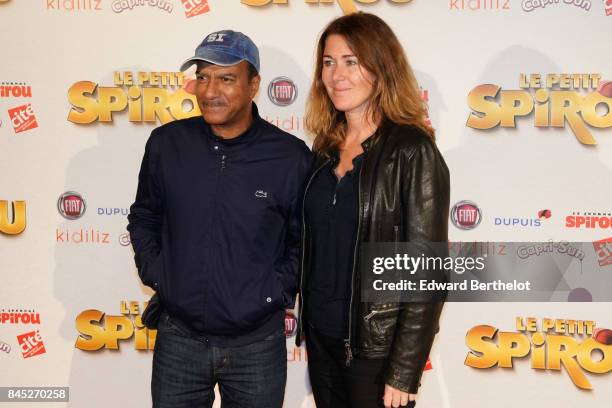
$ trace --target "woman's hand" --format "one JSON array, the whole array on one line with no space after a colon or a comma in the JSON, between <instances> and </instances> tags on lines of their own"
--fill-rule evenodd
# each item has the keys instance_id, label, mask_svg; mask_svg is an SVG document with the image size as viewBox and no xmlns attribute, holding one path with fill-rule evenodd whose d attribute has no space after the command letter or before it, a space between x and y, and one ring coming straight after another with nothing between
<instances>
[{"instance_id":1,"label":"woman's hand","mask_svg":"<svg viewBox=\"0 0 612 408\"><path fill-rule=\"evenodd\" d=\"M416 394L410 394L397 389L385 383L385 389L383 399L385 408L407 407L410 401L415 401L416 397Z\"/></svg>"}]
</instances>

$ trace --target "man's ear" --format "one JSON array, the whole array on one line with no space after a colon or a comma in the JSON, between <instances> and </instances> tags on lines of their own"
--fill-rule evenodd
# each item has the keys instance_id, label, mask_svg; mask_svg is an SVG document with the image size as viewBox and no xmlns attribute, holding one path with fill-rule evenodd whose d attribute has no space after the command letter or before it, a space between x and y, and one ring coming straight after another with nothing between
<instances>
[{"instance_id":1,"label":"man's ear","mask_svg":"<svg viewBox=\"0 0 612 408\"><path fill-rule=\"evenodd\" d=\"M254 98L258 91L260 86L261 79L260 75L257 75L252 78L251 79L249 84L250 88L250 95L252 99Z\"/></svg>"}]
</instances>

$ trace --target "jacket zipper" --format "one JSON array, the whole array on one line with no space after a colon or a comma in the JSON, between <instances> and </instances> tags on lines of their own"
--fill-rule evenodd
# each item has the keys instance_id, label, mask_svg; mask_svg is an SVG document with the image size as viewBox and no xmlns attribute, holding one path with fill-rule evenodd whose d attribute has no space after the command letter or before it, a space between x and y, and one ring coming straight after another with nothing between
<instances>
[{"instance_id":1,"label":"jacket zipper","mask_svg":"<svg viewBox=\"0 0 612 408\"><path fill-rule=\"evenodd\" d=\"M310 186L314 178L318 173L321 169L329 163L330 159L328 158L325 162L315 169L307 183L304 191L302 203L302 247L301 268L302 272L300 278L300 292L299 315L300 316L299 323L299 332L301 336L304 332L303 331L303 311L304 303L303 286L305 270L304 268L305 250L306 233L305 214L305 202L307 193Z\"/></svg>"},{"instance_id":2,"label":"jacket zipper","mask_svg":"<svg viewBox=\"0 0 612 408\"><path fill-rule=\"evenodd\" d=\"M222 175L223 171L226 167L226 155L221 155L219 166L219 170L216 175L215 184L214 199L213 214L216 214L217 210L217 205L218 201L217 199L218 193L218 189ZM206 305L208 298L208 285L206 285L204 291L205 295L203 319L203 323L206 328L207 324L206 313L207 308ZM212 231L212 239L214 242L214 231L216 226L213 226ZM204 341L208 341L207 339Z\"/></svg>"},{"instance_id":3,"label":"jacket zipper","mask_svg":"<svg viewBox=\"0 0 612 408\"><path fill-rule=\"evenodd\" d=\"M383 310L373 310L367 315L363 317L364 321L369 322L370 319L377 315L383 315L392 312L398 311L400 307L395 307L397 308L391 308Z\"/></svg>"},{"instance_id":4,"label":"jacket zipper","mask_svg":"<svg viewBox=\"0 0 612 408\"><path fill-rule=\"evenodd\" d=\"M354 293L354 286L356 262L362 219L362 211L361 188L361 181L363 170L365 166L365 156L360 168L358 178L358 206L359 210L357 231L355 241L353 264L351 282L351 294L349 306L349 328L348 337L345 341L346 359L346 367L350 366L353 356L351 345L352 335L352 313Z\"/></svg>"}]
</instances>

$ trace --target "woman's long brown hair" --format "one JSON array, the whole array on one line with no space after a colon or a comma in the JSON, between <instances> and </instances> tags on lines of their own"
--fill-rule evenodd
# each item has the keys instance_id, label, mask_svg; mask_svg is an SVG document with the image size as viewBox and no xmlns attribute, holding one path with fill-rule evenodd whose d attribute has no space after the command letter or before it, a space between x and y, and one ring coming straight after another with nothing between
<instances>
[{"instance_id":1,"label":"woman's long brown hair","mask_svg":"<svg viewBox=\"0 0 612 408\"><path fill-rule=\"evenodd\" d=\"M425 103L422 99L416 79L399 41L389 26L377 16L367 13L355 13L335 19L325 29L318 40L314 78L310 91L306 109L305 126L308 131L315 136L313 151L327 155L333 150L340 148L344 141L346 128L346 120L343 112L336 110L328 95L322 80L323 56L326 41L329 36L335 34L341 35L357 58L358 63L374 75L373 93L368 108L367 114L383 122L388 121L398 124L417 126L433 138L434 132L427 122L427 111Z\"/></svg>"}]
</instances>

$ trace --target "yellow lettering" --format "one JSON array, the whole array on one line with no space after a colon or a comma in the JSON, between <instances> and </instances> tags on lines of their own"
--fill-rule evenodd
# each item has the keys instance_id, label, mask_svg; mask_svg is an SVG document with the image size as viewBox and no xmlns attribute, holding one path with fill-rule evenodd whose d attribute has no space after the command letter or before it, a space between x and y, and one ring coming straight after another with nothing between
<instances>
[{"instance_id":1,"label":"yellow lettering","mask_svg":"<svg viewBox=\"0 0 612 408\"><path fill-rule=\"evenodd\" d=\"M501 99L500 104L502 107L500 123L502 127L516 127L515 120L516 116L526 116L533 110L534 104L533 99L529 92L523 91L503 91L501 94Z\"/></svg>"},{"instance_id":2,"label":"yellow lettering","mask_svg":"<svg viewBox=\"0 0 612 408\"><path fill-rule=\"evenodd\" d=\"M524 334L520 333L501 332L499 335L499 354L498 367L511 368L513 364L512 358L520 358L526 356L530 350L530 342Z\"/></svg>"},{"instance_id":3,"label":"yellow lettering","mask_svg":"<svg viewBox=\"0 0 612 408\"><path fill-rule=\"evenodd\" d=\"M351 14L357 12L358 10L355 4L355 2L363 4L372 4L377 2L379 0L335 0L342 10L344 14ZM288 4L288 0L241 0L241 3L248 6L252 6L257 7L266 6L270 4ZM334 0L304 0L305 3L310 4L333 3ZM393 3L398 4L405 4L410 2L413 0L389 0Z\"/></svg>"},{"instance_id":4,"label":"yellow lettering","mask_svg":"<svg viewBox=\"0 0 612 408\"><path fill-rule=\"evenodd\" d=\"M548 338L548 361L547 368L553 370L561 370L561 365L563 365L571 378L575 385L582 389L592 389L591 385L575 359L574 358L578 351L577 341L567 336L549 335Z\"/></svg>"},{"instance_id":5,"label":"yellow lettering","mask_svg":"<svg viewBox=\"0 0 612 408\"><path fill-rule=\"evenodd\" d=\"M580 344L577 355L578 361L584 369L590 372L598 374L603 374L612 371L612 346L599 343L592 338L589 338ZM594 351L598 351L603 355L600 361L593 361L593 357L592 355Z\"/></svg>"},{"instance_id":6,"label":"yellow lettering","mask_svg":"<svg viewBox=\"0 0 612 408\"><path fill-rule=\"evenodd\" d=\"M68 118L69 121L77 124L86 124L94 122L98 117L97 102L93 95L97 88L97 84L87 81L82 81L74 84L68 91L68 99L72 107L69 113Z\"/></svg>"},{"instance_id":7,"label":"yellow lettering","mask_svg":"<svg viewBox=\"0 0 612 408\"><path fill-rule=\"evenodd\" d=\"M287 4L288 0L242 0L241 2L246 5L251 6L264 6L272 2L274 4Z\"/></svg>"},{"instance_id":8,"label":"yellow lettering","mask_svg":"<svg viewBox=\"0 0 612 408\"><path fill-rule=\"evenodd\" d=\"M499 124L500 120L499 118L502 111L501 107L493 100L491 99L496 97L501 87L496 85L486 84L475 87L468 95L468 105L474 112L470 114L467 122L467 126L477 129L489 129L493 128Z\"/></svg>"},{"instance_id":9,"label":"yellow lettering","mask_svg":"<svg viewBox=\"0 0 612 408\"><path fill-rule=\"evenodd\" d=\"M90 351L100 350L105 345L105 329L100 324L105 315L103 312L96 310L86 310L78 315L75 323L77 331L80 333L75 343L75 347L81 350Z\"/></svg>"},{"instance_id":10,"label":"yellow lettering","mask_svg":"<svg viewBox=\"0 0 612 408\"><path fill-rule=\"evenodd\" d=\"M576 92L568 91L556 91L551 94L551 105L552 109L551 120L551 126L556 127L565 127L565 119L576 136L581 143L595 146L596 142L588 129L578 114L581 106L581 98Z\"/></svg>"},{"instance_id":11,"label":"yellow lettering","mask_svg":"<svg viewBox=\"0 0 612 408\"><path fill-rule=\"evenodd\" d=\"M121 112L127 107L127 96L121 88L113 87L99 87L98 90L99 107L98 114L98 120L102 122L112 122L113 118L112 115L113 112Z\"/></svg>"},{"instance_id":12,"label":"yellow lettering","mask_svg":"<svg viewBox=\"0 0 612 408\"><path fill-rule=\"evenodd\" d=\"M533 334L531 340L534 346L531 351L531 367L535 369L546 369L546 346L544 346L546 339L544 333L538 332Z\"/></svg>"},{"instance_id":13,"label":"yellow lettering","mask_svg":"<svg viewBox=\"0 0 612 408\"><path fill-rule=\"evenodd\" d=\"M8 201L0 201L0 232L9 235L17 235L22 233L26 227L26 201L11 201L12 213L12 219L9 219L8 208Z\"/></svg>"},{"instance_id":14,"label":"yellow lettering","mask_svg":"<svg viewBox=\"0 0 612 408\"><path fill-rule=\"evenodd\" d=\"M498 361L498 356L499 354L497 345L491 341L495 336L498 330L491 326L485 325L481 325L473 328L469 331L466 337L466 344L471 350L467 356L464 364L471 367L478 368L489 368L495 366Z\"/></svg>"},{"instance_id":15,"label":"yellow lettering","mask_svg":"<svg viewBox=\"0 0 612 408\"><path fill-rule=\"evenodd\" d=\"M172 116L177 119L182 119L195 116L200 116L201 112L198 106L195 96L189 93L185 89L181 89L168 96L168 108ZM188 105L192 109L187 109Z\"/></svg>"},{"instance_id":16,"label":"yellow lettering","mask_svg":"<svg viewBox=\"0 0 612 408\"><path fill-rule=\"evenodd\" d=\"M545 317L542 321L542 330L545 332L547 332L554 327L555 321L554 319L546 318Z\"/></svg>"},{"instance_id":17,"label":"yellow lettering","mask_svg":"<svg viewBox=\"0 0 612 408\"><path fill-rule=\"evenodd\" d=\"M172 121L173 119L167 109L167 91L160 88L147 88L143 88L143 97L142 95L144 109L143 116L143 121L148 122L155 122L157 117L159 118L160 122L164 124Z\"/></svg>"},{"instance_id":18,"label":"yellow lettering","mask_svg":"<svg viewBox=\"0 0 612 408\"><path fill-rule=\"evenodd\" d=\"M106 316L105 323L105 347L108 349L119 349L119 340L123 340L131 338L134 333L134 327L131 319L125 316Z\"/></svg>"},{"instance_id":19,"label":"yellow lettering","mask_svg":"<svg viewBox=\"0 0 612 408\"><path fill-rule=\"evenodd\" d=\"M612 126L612 98L605 97L598 92L592 92L583 98L581 113L583 119L591 126L598 128L607 128ZM599 116L596 110L598 105L604 105L607 111L603 116Z\"/></svg>"}]
</instances>

